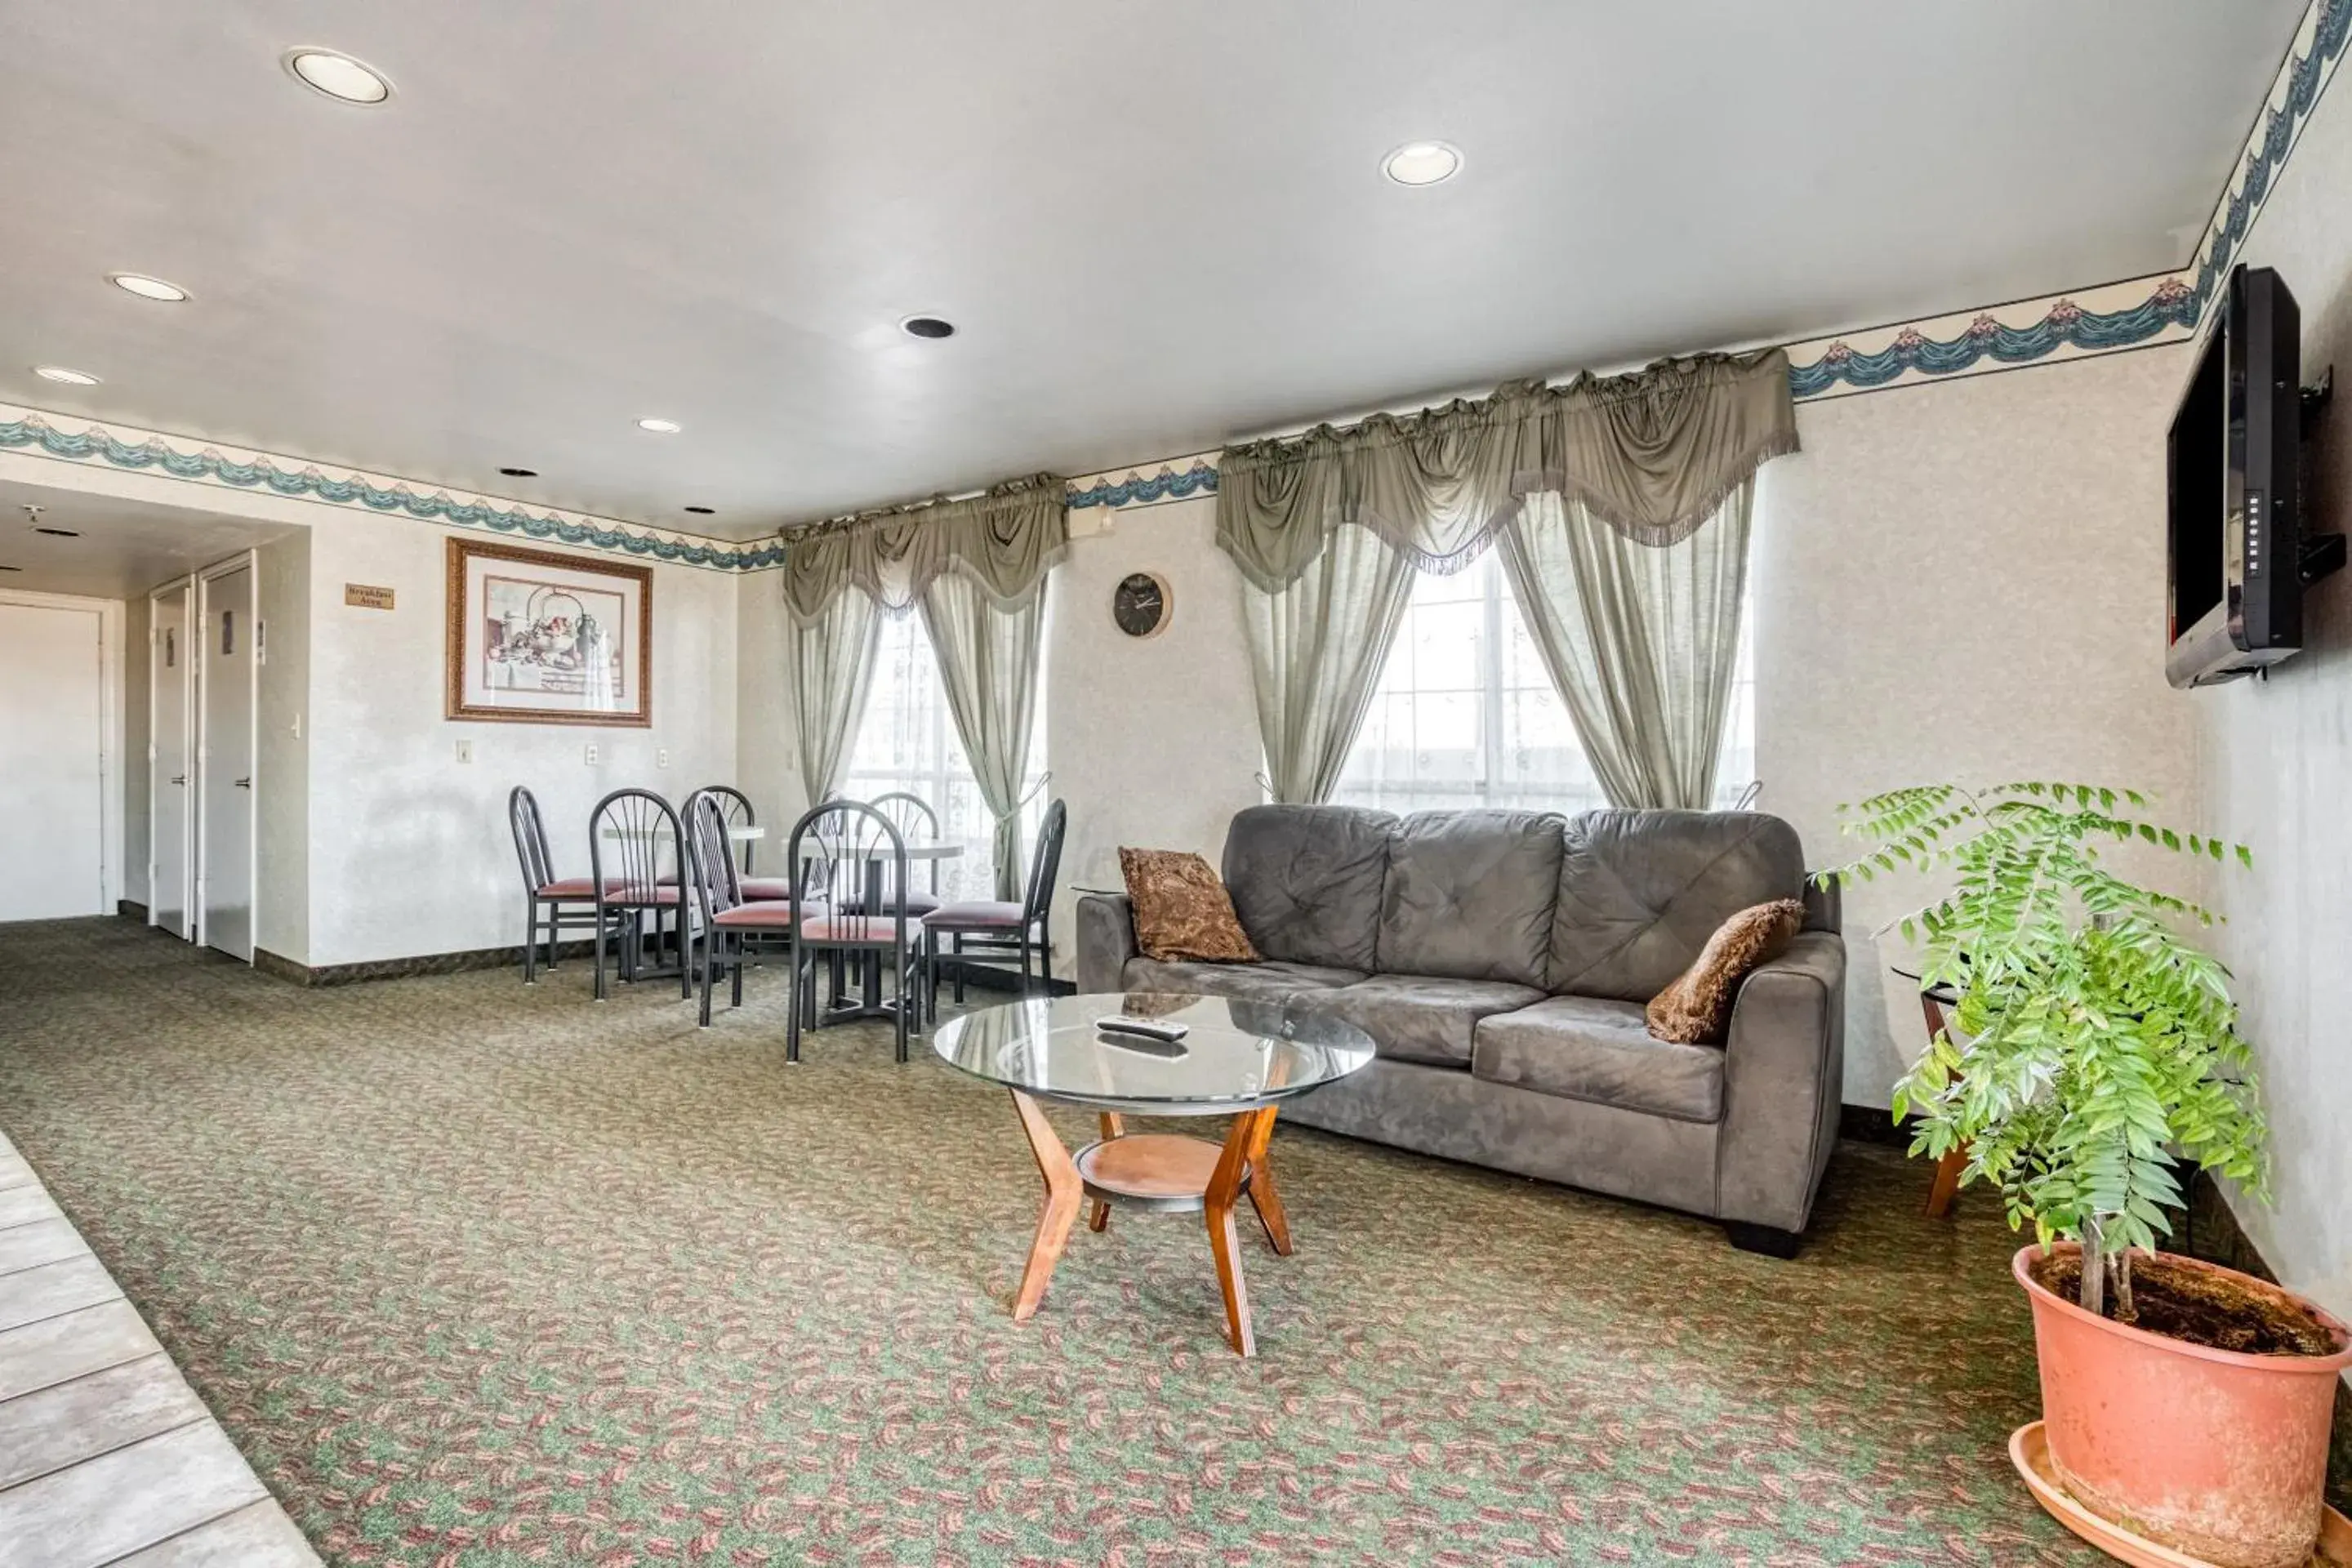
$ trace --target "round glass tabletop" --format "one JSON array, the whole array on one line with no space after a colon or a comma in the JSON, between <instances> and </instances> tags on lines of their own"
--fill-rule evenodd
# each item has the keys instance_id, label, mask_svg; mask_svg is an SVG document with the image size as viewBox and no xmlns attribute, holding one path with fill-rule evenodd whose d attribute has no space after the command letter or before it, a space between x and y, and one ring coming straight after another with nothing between
<instances>
[{"instance_id":1,"label":"round glass tabletop","mask_svg":"<svg viewBox=\"0 0 2352 1568\"><path fill-rule=\"evenodd\" d=\"M982 1079L1039 1098L1093 1107L1161 1115L1224 1114L1277 1102L1351 1074L1373 1059L1372 1041L1361 1029L1336 1018L1272 1002L1152 993L1129 993L1029 999L963 1015L945 1022L933 1035L934 1050L949 1064ZM1122 1015L1182 1024L1188 1032L1174 1045L1097 1032L1096 1020Z\"/></svg>"}]
</instances>

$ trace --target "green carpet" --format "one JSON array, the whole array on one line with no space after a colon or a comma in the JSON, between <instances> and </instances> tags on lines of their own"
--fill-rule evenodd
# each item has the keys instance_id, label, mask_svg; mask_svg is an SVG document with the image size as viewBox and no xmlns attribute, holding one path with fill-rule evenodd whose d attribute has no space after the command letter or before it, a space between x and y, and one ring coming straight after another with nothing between
<instances>
[{"instance_id":1,"label":"green carpet","mask_svg":"<svg viewBox=\"0 0 2352 1568\"><path fill-rule=\"evenodd\" d=\"M1878 1148L1841 1151L1806 1253L1787 1265L1731 1251L1715 1225L1288 1127L1273 1145L1299 1247L1288 1260L1248 1242L1260 1358L1232 1355L1198 1219L1135 1215L1075 1236L1039 1317L1015 1327L1006 1310L1034 1218L1038 1179L1005 1098L928 1059L897 1068L879 1031L824 1031L783 1066L780 973L751 975L752 1005L698 1031L690 1009L656 985L594 1005L580 964L527 989L509 972L299 990L115 921L0 926L0 1119L320 1552L351 1563L1430 1563L2086 1564L2105 1562L2046 1521L2008 1468L2004 1440L2037 1406L2027 1312L2004 1267L2013 1242L1988 1196L1965 1194L1956 1224L1919 1217L1928 1172Z\"/></svg>"}]
</instances>

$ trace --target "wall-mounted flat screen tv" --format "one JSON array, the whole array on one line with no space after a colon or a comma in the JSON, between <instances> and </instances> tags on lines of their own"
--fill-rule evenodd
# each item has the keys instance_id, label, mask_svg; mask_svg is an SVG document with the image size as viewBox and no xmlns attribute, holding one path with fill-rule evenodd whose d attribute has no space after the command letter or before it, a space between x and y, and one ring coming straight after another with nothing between
<instances>
[{"instance_id":1,"label":"wall-mounted flat screen tv","mask_svg":"<svg viewBox=\"0 0 2352 1568\"><path fill-rule=\"evenodd\" d=\"M2170 426L2168 444L2169 612L2167 678L2175 688L2198 687L2256 672L2294 654L2303 641L2302 525L2298 492L2301 405L2299 312L2294 298L2273 269L2235 268Z\"/></svg>"}]
</instances>

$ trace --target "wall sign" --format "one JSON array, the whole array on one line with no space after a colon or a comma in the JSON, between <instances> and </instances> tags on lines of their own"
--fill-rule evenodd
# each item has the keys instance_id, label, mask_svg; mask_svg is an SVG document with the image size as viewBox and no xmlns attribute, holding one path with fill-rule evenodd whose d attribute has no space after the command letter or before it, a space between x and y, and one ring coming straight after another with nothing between
<instances>
[{"instance_id":1,"label":"wall sign","mask_svg":"<svg viewBox=\"0 0 2352 1568\"><path fill-rule=\"evenodd\" d=\"M346 583L344 600L347 606L352 606L389 611L394 609L395 591L391 587Z\"/></svg>"}]
</instances>

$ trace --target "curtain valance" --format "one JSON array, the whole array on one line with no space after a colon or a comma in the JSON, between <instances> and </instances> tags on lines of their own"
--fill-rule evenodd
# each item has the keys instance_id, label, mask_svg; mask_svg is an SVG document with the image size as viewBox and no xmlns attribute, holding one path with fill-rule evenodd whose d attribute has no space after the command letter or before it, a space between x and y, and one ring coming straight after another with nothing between
<instances>
[{"instance_id":1,"label":"curtain valance","mask_svg":"<svg viewBox=\"0 0 2352 1568\"><path fill-rule=\"evenodd\" d=\"M890 614L902 614L918 604L936 578L951 572L972 582L994 605L1011 611L1031 603L1050 568L1064 558L1068 549L1065 481L1057 476L1043 474L998 485L978 497L926 502L827 522L788 533L782 574L784 601L793 618L804 626L821 619L839 595L855 588Z\"/></svg>"},{"instance_id":2,"label":"curtain valance","mask_svg":"<svg viewBox=\"0 0 2352 1568\"><path fill-rule=\"evenodd\" d=\"M1533 494L1559 493L1637 543L1663 547L1687 538L1769 458L1798 449L1786 355L1777 349L1742 356L1707 355L1664 361L1635 374L1604 378L1585 374L1563 387L1517 382L1479 401L1464 400L1403 416L1381 414L1349 427L1318 426L1303 434L1227 448L1219 466L1217 542L1254 585L1271 594L1296 581L1320 554L1331 531L1346 523L1366 527L1423 570L1444 571L1473 559Z\"/></svg>"}]
</instances>

